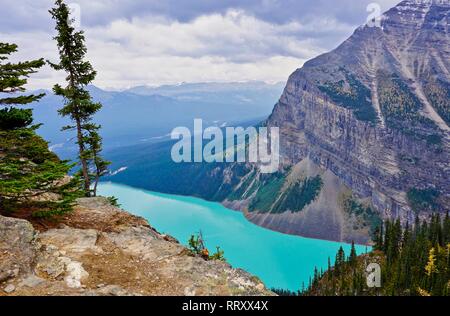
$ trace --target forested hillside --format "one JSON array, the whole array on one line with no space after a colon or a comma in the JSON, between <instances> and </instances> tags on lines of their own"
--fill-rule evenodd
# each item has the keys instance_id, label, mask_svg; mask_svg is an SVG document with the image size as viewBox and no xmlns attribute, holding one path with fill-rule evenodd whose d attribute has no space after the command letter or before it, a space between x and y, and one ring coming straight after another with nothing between
<instances>
[{"instance_id":1,"label":"forested hillside","mask_svg":"<svg viewBox=\"0 0 450 316\"><path fill-rule=\"evenodd\" d=\"M429 223L421 221L417 218L415 223L402 229L399 221L386 221L381 229L378 229L375 238L376 242L373 252L357 257L353 249L347 258L342 248L338 252L332 267L330 262L326 272L315 270L314 277L307 288L295 293L283 290L275 290L282 295L325 296L424 296L450 296L450 218L448 214L443 218L435 214ZM372 288L367 287L367 275L366 268L373 263L379 264L381 268L381 286Z\"/></svg>"}]
</instances>

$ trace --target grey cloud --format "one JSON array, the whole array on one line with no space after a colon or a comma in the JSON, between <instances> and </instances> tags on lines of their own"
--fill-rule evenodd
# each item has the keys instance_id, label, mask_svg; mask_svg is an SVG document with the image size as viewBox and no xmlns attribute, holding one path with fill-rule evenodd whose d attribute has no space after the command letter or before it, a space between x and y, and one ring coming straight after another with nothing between
<instances>
[{"instance_id":1,"label":"grey cloud","mask_svg":"<svg viewBox=\"0 0 450 316\"><path fill-rule=\"evenodd\" d=\"M216 13L224 13L231 8L243 10L267 22L283 24L289 21L301 21L305 19L310 19L325 17L333 17L340 21L356 25L364 22L367 15L366 8L369 3L379 3L385 10L399 2L399 0L316 0L227 0L216 1L206 0L138 0L130 1L108 0L73 0L66 3L77 3L81 6L83 22L88 27L107 24L116 19L122 18L131 19L135 17L140 17L160 15L183 22L189 21L201 15ZM0 0L0 26L2 31L14 31L28 29L48 29L52 27L49 21L48 10L53 5L53 0Z\"/></svg>"},{"instance_id":2,"label":"grey cloud","mask_svg":"<svg viewBox=\"0 0 450 316\"><path fill-rule=\"evenodd\" d=\"M314 0L156 0L66 0L67 3L79 3L81 10L82 29L86 30L89 53L99 74L100 85L120 87L126 85L172 83L181 81L274 80L285 80L289 74L306 60L333 48L349 36L356 27L365 22L367 15L366 8L369 3L378 2L384 11L396 4L399 0ZM54 0L0 0L0 40L19 43L21 49L18 58L38 58L35 53L51 59L56 58L56 48L52 40L53 24L48 11L53 5ZM55 73L47 69L38 80L49 83L56 81ZM143 67L150 71L142 73ZM245 17L241 22L239 16ZM237 14L238 18L229 15Z\"/></svg>"}]
</instances>

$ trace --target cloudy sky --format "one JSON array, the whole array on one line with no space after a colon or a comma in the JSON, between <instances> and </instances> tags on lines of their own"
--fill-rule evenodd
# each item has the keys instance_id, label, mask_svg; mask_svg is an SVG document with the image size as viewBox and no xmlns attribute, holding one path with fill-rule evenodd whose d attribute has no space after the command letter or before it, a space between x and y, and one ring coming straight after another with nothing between
<instances>
[{"instance_id":1,"label":"cloudy sky","mask_svg":"<svg viewBox=\"0 0 450 316\"><path fill-rule=\"evenodd\" d=\"M170 84L184 82L217 82L259 80L270 82L285 81L292 72L310 58L334 48L351 34L356 27L366 22L368 14L367 7L370 3L377 2L384 11L397 4L398 0L201 0L67 0L68 4L75 4L74 8L79 8L81 28L86 31L88 56L99 74L95 83L98 87L120 89L143 84L152 85ZM13 59L35 58L42 57L56 61L56 47L52 40L54 24L48 13L54 0L0 0L0 41L13 42L19 45L20 51ZM30 88L48 88L63 78L62 74L52 71L47 67L31 79Z\"/></svg>"}]
</instances>

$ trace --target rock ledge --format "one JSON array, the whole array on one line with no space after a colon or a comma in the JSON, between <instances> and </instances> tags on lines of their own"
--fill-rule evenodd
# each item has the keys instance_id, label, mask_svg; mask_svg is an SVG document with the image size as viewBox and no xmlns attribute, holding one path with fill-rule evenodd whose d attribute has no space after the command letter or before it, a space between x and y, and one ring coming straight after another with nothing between
<instances>
[{"instance_id":1,"label":"rock ledge","mask_svg":"<svg viewBox=\"0 0 450 316\"><path fill-rule=\"evenodd\" d=\"M217 261L205 261L200 258L190 256L187 249L170 236L161 235L143 219L130 214L110 205L105 198L78 199L78 204L74 211L60 220L57 227L37 230L29 221L0 216L0 296L17 295L87 295L91 296L108 295L119 296L134 295L164 295L179 296L202 295L221 296L248 295L252 296L273 295L259 279L240 269L234 269L228 264Z\"/></svg>"}]
</instances>

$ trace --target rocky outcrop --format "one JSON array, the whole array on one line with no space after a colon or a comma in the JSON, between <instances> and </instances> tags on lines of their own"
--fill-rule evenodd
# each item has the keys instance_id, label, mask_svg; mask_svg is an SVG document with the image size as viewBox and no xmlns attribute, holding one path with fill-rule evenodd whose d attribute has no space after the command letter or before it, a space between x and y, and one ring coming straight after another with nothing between
<instances>
[{"instance_id":1,"label":"rocky outcrop","mask_svg":"<svg viewBox=\"0 0 450 316\"><path fill-rule=\"evenodd\" d=\"M185 247L169 236L162 235L150 227L145 220L131 215L109 204L108 200L103 198L79 199L79 204L74 211L60 220L55 228L45 229L40 224L37 231L28 221L0 216L0 295L174 295L178 296L191 295L272 295L264 286L259 279L239 269L234 269L226 263L219 261L206 261L202 258L191 256Z\"/></svg>"}]
</instances>

